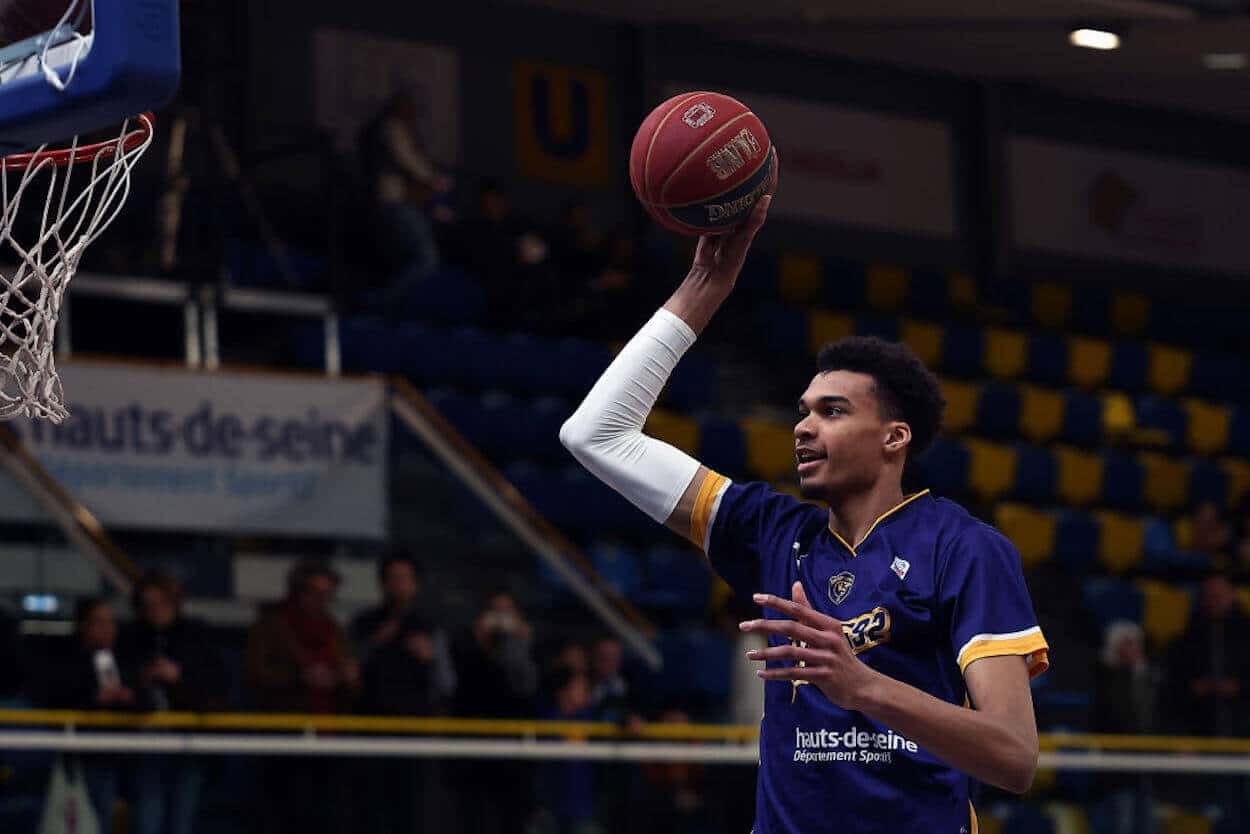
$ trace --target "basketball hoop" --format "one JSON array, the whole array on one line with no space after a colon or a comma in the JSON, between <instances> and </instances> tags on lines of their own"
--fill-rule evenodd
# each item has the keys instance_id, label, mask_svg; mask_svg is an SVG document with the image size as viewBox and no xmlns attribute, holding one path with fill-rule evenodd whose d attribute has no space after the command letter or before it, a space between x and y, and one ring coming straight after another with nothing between
<instances>
[{"instance_id":1,"label":"basketball hoop","mask_svg":"<svg viewBox=\"0 0 1250 834\"><path fill-rule=\"evenodd\" d=\"M131 169L152 142L154 119L150 112L125 121L116 139L80 146L76 137L68 147L51 150L45 145L32 152L0 157L0 421L21 417L43 418L59 424L68 414L54 362L54 332L67 285L76 272L84 251L117 217L129 195ZM22 242L13 237L20 210L29 193L31 201L43 201L36 229ZM23 223L29 222L32 215L23 215ZM16 267L3 263L16 259Z\"/></svg>"}]
</instances>

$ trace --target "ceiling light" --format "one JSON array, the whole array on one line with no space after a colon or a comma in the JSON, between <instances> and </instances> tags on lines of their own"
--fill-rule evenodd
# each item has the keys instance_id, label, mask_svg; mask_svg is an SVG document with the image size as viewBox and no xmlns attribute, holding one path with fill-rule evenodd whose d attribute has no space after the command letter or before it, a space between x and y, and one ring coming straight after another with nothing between
<instances>
[{"instance_id":1,"label":"ceiling light","mask_svg":"<svg viewBox=\"0 0 1250 834\"><path fill-rule=\"evenodd\" d=\"M1104 30L1084 28L1071 31L1068 39L1072 45L1086 48L1102 50L1114 50L1120 46L1120 38L1117 34Z\"/></svg>"},{"instance_id":2,"label":"ceiling light","mask_svg":"<svg viewBox=\"0 0 1250 834\"><path fill-rule=\"evenodd\" d=\"M1206 68L1214 70L1238 70L1245 69L1250 63L1245 52L1224 52L1220 53L1208 53L1203 56L1203 63Z\"/></svg>"}]
</instances>

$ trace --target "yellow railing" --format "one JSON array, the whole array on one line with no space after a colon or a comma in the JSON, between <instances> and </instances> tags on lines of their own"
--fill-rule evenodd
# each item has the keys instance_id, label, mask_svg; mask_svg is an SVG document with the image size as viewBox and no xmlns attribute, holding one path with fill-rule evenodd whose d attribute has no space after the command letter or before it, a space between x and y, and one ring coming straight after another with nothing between
<instances>
[{"instance_id":1,"label":"yellow railing","mask_svg":"<svg viewBox=\"0 0 1250 834\"><path fill-rule=\"evenodd\" d=\"M751 725L719 725L648 723L631 730L609 722L574 722L500 719L471 719L436 717L387 717L266 713L141 713L0 709L0 725L19 726L136 729L224 730L266 732L300 732L495 737L553 737L583 739L749 742L758 736L758 727ZM1088 750L1218 754L1250 754L1250 738L1210 738L1167 736L1140 736L1063 733L1043 733L1040 738L1042 750Z\"/></svg>"}]
</instances>

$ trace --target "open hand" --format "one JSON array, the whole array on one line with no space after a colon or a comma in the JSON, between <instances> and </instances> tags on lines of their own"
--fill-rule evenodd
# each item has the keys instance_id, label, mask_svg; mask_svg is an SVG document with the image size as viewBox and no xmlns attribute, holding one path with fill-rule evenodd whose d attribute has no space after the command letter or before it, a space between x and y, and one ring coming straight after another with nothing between
<instances>
[{"instance_id":1,"label":"open hand","mask_svg":"<svg viewBox=\"0 0 1250 834\"><path fill-rule=\"evenodd\" d=\"M770 594L754 594L754 602L786 615L793 619L757 619L740 623L740 630L747 632L758 632L789 638L792 644L747 651L747 658L754 661L789 662L795 664L758 670L757 675L765 680L804 681L816 687L832 702L843 709L856 710L861 708L866 694L877 673L856 657L845 635L840 621L817 611L810 605L800 582L795 582L792 588L793 600L785 600Z\"/></svg>"}]
</instances>

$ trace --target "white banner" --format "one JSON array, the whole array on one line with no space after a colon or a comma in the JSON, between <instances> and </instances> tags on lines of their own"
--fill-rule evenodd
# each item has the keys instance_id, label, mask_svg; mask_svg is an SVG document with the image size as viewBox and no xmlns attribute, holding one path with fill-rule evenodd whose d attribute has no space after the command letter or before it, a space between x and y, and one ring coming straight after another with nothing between
<instances>
[{"instance_id":1,"label":"white banner","mask_svg":"<svg viewBox=\"0 0 1250 834\"><path fill-rule=\"evenodd\" d=\"M419 133L425 150L433 160L451 168L459 162L461 149L459 62L455 50L407 40L383 37L347 29L320 27L313 32L313 52L316 124L331 135L340 152L355 147L360 129L376 115L393 95L405 91L413 96L419 113Z\"/></svg>"},{"instance_id":2,"label":"white banner","mask_svg":"<svg viewBox=\"0 0 1250 834\"><path fill-rule=\"evenodd\" d=\"M891 116L808 101L780 98L751 92L722 91L744 103L763 120L781 160L778 198L770 211L775 216L816 223L833 223L943 239L955 236L952 139L950 126L943 122ZM692 84L667 84L665 97L692 90L715 89Z\"/></svg>"},{"instance_id":3,"label":"white banner","mask_svg":"<svg viewBox=\"0 0 1250 834\"><path fill-rule=\"evenodd\" d=\"M59 368L71 414L62 425L20 419L10 424L49 472L108 527L210 532L381 538L387 534L388 415L385 385L377 380L334 380L252 373L203 372L102 363L66 362ZM29 497L7 478L0 479L0 519L21 520L44 517Z\"/></svg>"},{"instance_id":4,"label":"white banner","mask_svg":"<svg viewBox=\"0 0 1250 834\"><path fill-rule=\"evenodd\" d=\"M1250 171L1163 157L1061 143L1017 136L1009 139L1007 147L1013 245L1019 250L1127 261L1163 266L1234 272L1250 271L1250 248L1245 245L1247 219L1250 215Z\"/></svg>"}]
</instances>

